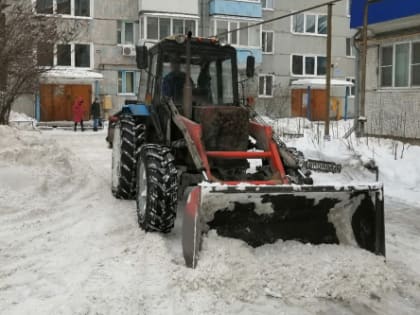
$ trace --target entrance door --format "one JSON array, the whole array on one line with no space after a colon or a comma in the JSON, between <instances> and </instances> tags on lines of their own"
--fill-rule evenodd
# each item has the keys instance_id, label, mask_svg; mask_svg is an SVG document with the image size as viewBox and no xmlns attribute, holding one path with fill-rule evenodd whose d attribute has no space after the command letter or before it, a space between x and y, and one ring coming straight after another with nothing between
<instances>
[{"instance_id":1,"label":"entrance door","mask_svg":"<svg viewBox=\"0 0 420 315\"><path fill-rule=\"evenodd\" d=\"M40 91L41 109L41 121L73 121L72 107L75 101L78 97L82 97L84 101L84 105L83 106L85 111L84 120L89 120L89 115L90 105L92 94L92 89L91 85L41 85Z\"/></svg>"}]
</instances>

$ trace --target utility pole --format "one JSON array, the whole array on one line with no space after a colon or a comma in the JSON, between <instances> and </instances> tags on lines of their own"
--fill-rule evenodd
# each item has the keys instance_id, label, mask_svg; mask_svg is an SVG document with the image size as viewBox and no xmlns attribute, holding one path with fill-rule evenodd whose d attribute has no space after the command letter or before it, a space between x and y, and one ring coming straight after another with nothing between
<instances>
[{"instance_id":1,"label":"utility pole","mask_svg":"<svg viewBox=\"0 0 420 315\"><path fill-rule=\"evenodd\" d=\"M365 126L366 118L365 113L366 91L366 79L367 57L368 48L367 46L368 38L367 34L368 28L368 16L369 4L376 2L383 1L381 0L365 0L363 23L362 36L361 62L360 85L360 107L358 121L357 136L364 136L365 132Z\"/></svg>"},{"instance_id":2,"label":"utility pole","mask_svg":"<svg viewBox=\"0 0 420 315\"><path fill-rule=\"evenodd\" d=\"M330 139L329 128L330 130L330 109L331 87L331 79L332 57L332 8L333 4L329 2L328 6L328 10L327 33L327 49L326 72L326 97L325 120L325 131L324 137L327 141Z\"/></svg>"}]
</instances>

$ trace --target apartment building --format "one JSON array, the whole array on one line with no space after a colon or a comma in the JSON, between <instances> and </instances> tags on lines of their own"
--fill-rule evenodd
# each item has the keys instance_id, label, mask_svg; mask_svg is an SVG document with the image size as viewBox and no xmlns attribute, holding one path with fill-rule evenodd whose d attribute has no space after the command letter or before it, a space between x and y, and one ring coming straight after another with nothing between
<instances>
[{"instance_id":1,"label":"apartment building","mask_svg":"<svg viewBox=\"0 0 420 315\"><path fill-rule=\"evenodd\" d=\"M402 5L401 1L388 0L369 4L367 69L366 76L366 92L365 113L359 113L367 118L365 132L369 134L420 140L420 7L420 1L407 1ZM360 29L363 25L363 15L365 2L360 0L353 0L351 27Z\"/></svg>"},{"instance_id":2,"label":"apartment building","mask_svg":"<svg viewBox=\"0 0 420 315\"><path fill-rule=\"evenodd\" d=\"M82 97L85 102L85 119L89 119L89 106L94 97L107 98L106 104L109 108L124 101L128 98L135 98L139 76L135 64L135 51L134 46L138 37L138 3L130 0L111 1L77 0L38 0L33 2L35 14L60 17L63 24L70 20L78 23L78 36L73 42L64 44L58 43L49 47L38 47L38 65L54 68L41 76L40 89L35 108L35 117L41 121L72 120L71 106L77 97Z\"/></svg>"},{"instance_id":3,"label":"apartment building","mask_svg":"<svg viewBox=\"0 0 420 315\"><path fill-rule=\"evenodd\" d=\"M18 109L24 111L42 121L61 120L71 120L71 106L75 98L81 96L85 101L87 120L88 116L87 105L97 96L110 111L118 109L125 101L137 99L140 74L135 64L135 45L140 41L150 45L162 38L174 34L186 33L191 30L194 35L198 35L199 11L199 0L170 1L158 0L122 0L118 1L104 0L33 0L35 14L48 15L62 18L64 24L68 20L74 20L80 22L80 35L74 42L67 44L58 43L52 47L40 47L38 57L38 65L43 66L54 67L51 71L42 76L40 90L34 110L27 106L18 106Z\"/></svg>"},{"instance_id":4,"label":"apartment building","mask_svg":"<svg viewBox=\"0 0 420 315\"><path fill-rule=\"evenodd\" d=\"M327 7L322 7L317 9L298 14L263 25L262 32L262 45L263 61L261 66L258 70L258 109L270 115L283 117L296 116L304 116L314 120L324 119L325 107L327 102L325 87L326 62L327 22ZM352 39L355 32L350 29L350 0L345 0L337 3L333 6L332 27L332 94L331 103L333 107L329 115L333 117L342 116L352 117L354 112L354 86L350 83L354 82L355 60ZM261 0L264 20L288 14L326 2L318 0L298 0L292 1L270 0Z\"/></svg>"}]
</instances>

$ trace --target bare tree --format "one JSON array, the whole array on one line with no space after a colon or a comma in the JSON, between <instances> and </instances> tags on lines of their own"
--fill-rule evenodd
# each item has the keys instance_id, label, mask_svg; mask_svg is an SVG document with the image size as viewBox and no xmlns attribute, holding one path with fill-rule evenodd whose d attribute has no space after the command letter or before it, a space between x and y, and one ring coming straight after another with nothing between
<instances>
[{"instance_id":1,"label":"bare tree","mask_svg":"<svg viewBox=\"0 0 420 315\"><path fill-rule=\"evenodd\" d=\"M25 93L34 93L38 85L40 75L50 70L53 66L52 62L44 62L52 59L54 52L54 44L58 42L63 43L67 43L75 39L80 33L82 22L69 19L64 20L58 16L35 14L34 1L30 0L0 0L0 125L8 124L11 107L18 96Z\"/></svg>"}]
</instances>

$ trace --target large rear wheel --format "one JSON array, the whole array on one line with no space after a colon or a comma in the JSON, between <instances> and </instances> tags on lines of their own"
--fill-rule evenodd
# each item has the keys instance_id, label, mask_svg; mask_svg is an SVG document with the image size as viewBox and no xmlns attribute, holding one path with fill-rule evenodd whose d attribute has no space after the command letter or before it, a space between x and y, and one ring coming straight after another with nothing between
<instances>
[{"instance_id":1,"label":"large rear wheel","mask_svg":"<svg viewBox=\"0 0 420 315\"><path fill-rule=\"evenodd\" d=\"M137 174L136 178L137 184L136 201L139 227L147 231L156 231L164 233L170 232L174 225L176 215L177 199L177 172L172 154L168 148L154 144L146 144L141 147L138 161Z\"/></svg>"}]
</instances>

